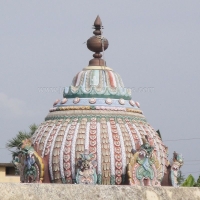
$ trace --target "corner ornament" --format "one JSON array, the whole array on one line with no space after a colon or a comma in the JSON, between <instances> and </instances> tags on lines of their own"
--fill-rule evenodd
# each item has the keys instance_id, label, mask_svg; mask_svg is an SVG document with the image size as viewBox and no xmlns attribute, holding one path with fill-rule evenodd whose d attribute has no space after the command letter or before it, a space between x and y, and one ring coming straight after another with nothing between
<instances>
[{"instance_id":1,"label":"corner ornament","mask_svg":"<svg viewBox=\"0 0 200 200\"><path fill-rule=\"evenodd\" d=\"M27 139L25 140L23 140L22 143L20 151L19 150L18 155L14 157L13 164L14 164L17 171L19 172L20 176L20 182L25 183L42 183L44 176L44 165L42 159L34 149L32 145L31 144L31 140Z\"/></svg>"},{"instance_id":2,"label":"corner ornament","mask_svg":"<svg viewBox=\"0 0 200 200\"><path fill-rule=\"evenodd\" d=\"M171 164L170 177L171 183L173 187L178 187L178 178L181 166L183 165L183 158L182 154L180 154L174 151L173 155L173 159Z\"/></svg>"},{"instance_id":3,"label":"corner ornament","mask_svg":"<svg viewBox=\"0 0 200 200\"><path fill-rule=\"evenodd\" d=\"M143 143L140 147L140 149L136 151L132 151L132 156L131 154L130 162L127 167L128 171L129 185L152 186L161 186L160 181L161 183L162 175L161 170L161 166L155 155L153 153L154 147L150 145L146 138L142 138L143 142Z\"/></svg>"}]
</instances>

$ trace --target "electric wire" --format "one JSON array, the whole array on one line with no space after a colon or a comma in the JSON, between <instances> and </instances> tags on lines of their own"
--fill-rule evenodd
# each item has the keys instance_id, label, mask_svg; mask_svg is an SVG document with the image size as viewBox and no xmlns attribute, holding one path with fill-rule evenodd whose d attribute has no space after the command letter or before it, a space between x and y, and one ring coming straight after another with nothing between
<instances>
[{"instance_id":1,"label":"electric wire","mask_svg":"<svg viewBox=\"0 0 200 200\"><path fill-rule=\"evenodd\" d=\"M183 141L187 140L185 141L190 140L199 140L200 138L185 138L183 139L175 139L167 140L163 140L163 142L166 142L171 141L169 142L178 141Z\"/></svg>"},{"instance_id":2,"label":"electric wire","mask_svg":"<svg viewBox=\"0 0 200 200\"><path fill-rule=\"evenodd\" d=\"M200 171L196 171L194 172L183 172L186 173L200 173Z\"/></svg>"}]
</instances>

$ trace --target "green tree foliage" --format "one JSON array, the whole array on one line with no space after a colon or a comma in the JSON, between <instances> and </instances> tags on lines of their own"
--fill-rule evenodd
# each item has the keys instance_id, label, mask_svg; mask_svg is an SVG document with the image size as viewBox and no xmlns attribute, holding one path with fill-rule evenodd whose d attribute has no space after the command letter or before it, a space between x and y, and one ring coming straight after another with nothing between
<instances>
[{"instance_id":1,"label":"green tree foliage","mask_svg":"<svg viewBox=\"0 0 200 200\"><path fill-rule=\"evenodd\" d=\"M196 185L194 177L190 174L181 186L188 187L194 187L195 183Z\"/></svg>"},{"instance_id":2,"label":"green tree foliage","mask_svg":"<svg viewBox=\"0 0 200 200\"><path fill-rule=\"evenodd\" d=\"M6 145L6 148L10 150L12 153L13 159L15 155L19 152L20 148L21 145L23 140L28 139L34 134L37 128L37 125L35 124L33 124L29 126L29 132L21 131L19 131L17 135L13 138L9 140L8 141Z\"/></svg>"},{"instance_id":3,"label":"green tree foliage","mask_svg":"<svg viewBox=\"0 0 200 200\"><path fill-rule=\"evenodd\" d=\"M200 187L200 175L199 178L198 177L196 184L195 182L194 187Z\"/></svg>"},{"instance_id":4,"label":"green tree foliage","mask_svg":"<svg viewBox=\"0 0 200 200\"><path fill-rule=\"evenodd\" d=\"M183 171L179 171L179 172L177 179L179 187L183 182L184 182L185 178L182 172Z\"/></svg>"}]
</instances>

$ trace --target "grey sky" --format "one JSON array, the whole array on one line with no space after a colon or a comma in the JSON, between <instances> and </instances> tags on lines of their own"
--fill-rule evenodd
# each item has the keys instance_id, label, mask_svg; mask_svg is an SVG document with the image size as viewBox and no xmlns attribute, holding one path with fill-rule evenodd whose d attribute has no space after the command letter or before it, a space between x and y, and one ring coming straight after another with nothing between
<instances>
[{"instance_id":1,"label":"grey sky","mask_svg":"<svg viewBox=\"0 0 200 200\"><path fill-rule=\"evenodd\" d=\"M87 66L92 54L83 43L92 35L92 25L97 15L101 17L104 27L104 35L109 41L110 47L105 51L106 64L120 74L126 87L134 87L137 91L132 93L133 100L139 101L144 114L149 122L156 130L160 128L163 140L200 137L200 125L199 121L200 109L200 90L199 86L200 70L200 0L194 0L189 1L183 0L161 0L153 1L120 0L98 1L92 0L84 1L70 0L60 1L39 0L29 1L0 0L0 7L0 132L1 136L0 147L4 147L8 139L14 137L19 130L28 130L28 126L33 123L42 123L55 99L62 98L62 92L39 92L38 87L62 87L70 85L73 77L83 68ZM171 158L174 150L183 154L186 163L182 169L187 176L189 172L198 172L192 174L197 177L200 173L200 140L189 140L191 141L164 142L169 148L169 158ZM0 148L0 162L7 162L11 160L10 153L6 150ZM151 87L155 88L150 92L137 92L141 88ZM199 164L192 165L188 160L199 160Z\"/></svg>"}]
</instances>

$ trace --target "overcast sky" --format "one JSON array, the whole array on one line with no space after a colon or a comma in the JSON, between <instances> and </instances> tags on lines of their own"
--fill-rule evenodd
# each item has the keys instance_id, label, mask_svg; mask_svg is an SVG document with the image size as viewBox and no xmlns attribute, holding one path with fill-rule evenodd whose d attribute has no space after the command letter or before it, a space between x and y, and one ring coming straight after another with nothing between
<instances>
[{"instance_id":1,"label":"overcast sky","mask_svg":"<svg viewBox=\"0 0 200 200\"><path fill-rule=\"evenodd\" d=\"M156 0L145 1L141 0L103 0L99 1L91 0L67 0L63 1L37 0L32 1L18 0L0 0L0 7L0 132L1 136L0 148L4 148L7 141L16 135L18 131L28 130L29 125L33 123L40 124L45 118L55 99L62 98L62 87L70 85L73 78L80 70L88 65L88 61L92 58L92 53L86 47L84 43L92 35L92 26L96 16L100 15L105 29L103 34L109 41L109 48L105 51L106 64L120 74L124 82L125 86L134 88L132 95L134 101L138 101L148 121L156 130L160 129L164 142L169 148L169 156L171 160L173 150L183 154L185 161L182 171L187 176L191 171L196 178L200 173L200 140L168 141L177 139L200 138L200 90L199 86L200 70L200 0L194 0ZM4 149L0 149L0 162L10 162L11 158L10 153ZM50 87L59 88L52 92L39 91L39 87ZM151 88L148 92L145 88ZM195 162L190 160L199 160Z\"/></svg>"}]
</instances>

